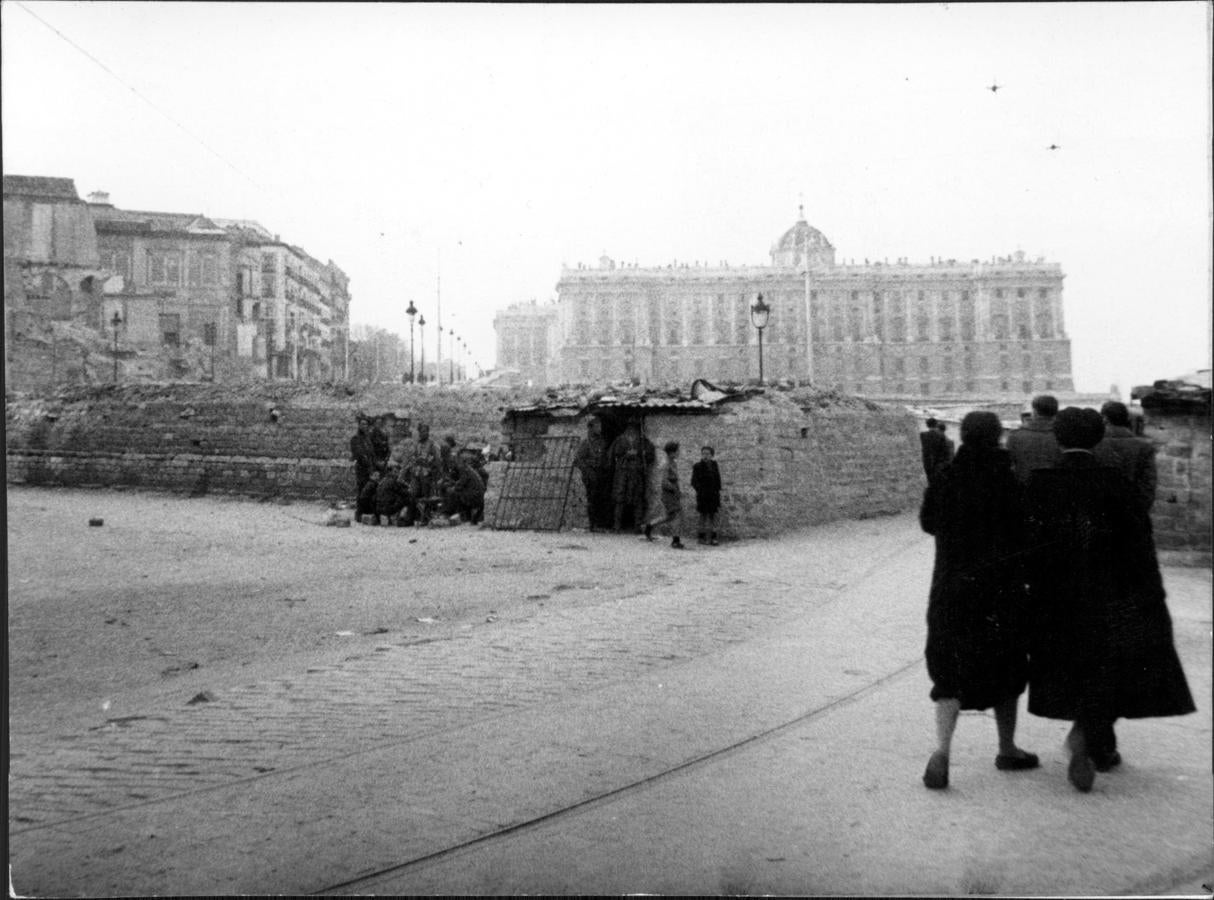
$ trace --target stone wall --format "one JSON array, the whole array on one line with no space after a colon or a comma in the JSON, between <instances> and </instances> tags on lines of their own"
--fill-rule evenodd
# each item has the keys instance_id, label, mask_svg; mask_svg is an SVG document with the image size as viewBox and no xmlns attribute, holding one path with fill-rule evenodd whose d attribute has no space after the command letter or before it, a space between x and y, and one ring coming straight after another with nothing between
<instances>
[{"instance_id":1,"label":"stone wall","mask_svg":"<svg viewBox=\"0 0 1214 900\"><path fill-rule=\"evenodd\" d=\"M509 393L384 384L355 394L340 386L322 392L310 386L251 383L241 392L213 385L106 386L40 399L10 399L6 405L8 483L84 486L129 486L184 492L334 500L351 499L353 480L348 448L356 409L375 414L389 412L430 424L436 439L451 432L461 443L472 440L496 446L509 438L501 432L506 409L535 403L534 392ZM681 442L680 479L684 490L685 532L695 534L696 518L689 474L703 444L714 446L724 481L719 529L723 537L755 537L834 520L894 513L917 506L924 486L914 419L904 411L851 401L795 399L786 394L772 393L698 414L655 413L646 416L645 431L658 448L671 439ZM583 418L518 420L522 430L583 435ZM564 527L584 525L586 505L579 478L573 476ZM493 464L486 513L491 524L494 500L505 476L504 464Z\"/></svg>"},{"instance_id":2,"label":"stone wall","mask_svg":"<svg viewBox=\"0 0 1214 900\"><path fill-rule=\"evenodd\" d=\"M192 493L214 492L259 497L349 499L354 486L348 448L357 409L374 414L394 412L415 424L426 422L436 438L453 433L461 443L475 439L495 446L501 441L501 424L505 407L534 402L534 394L520 397L503 392L439 389L433 386L381 385L355 392L341 386L320 391L314 386L251 383L241 389L197 384L106 386L35 399L9 399L6 403L7 482L56 485L136 486Z\"/></svg>"},{"instance_id":3,"label":"stone wall","mask_svg":"<svg viewBox=\"0 0 1214 900\"><path fill-rule=\"evenodd\" d=\"M917 508L925 488L915 419L902 409L848 400L815 400L773 393L747 400L722 404L709 413L650 412L644 415L644 431L661 455L663 445L671 439L680 443L679 475L683 491L684 534L695 534L698 521L690 479L692 465L699 460L701 446L713 445L722 476L722 507L717 524L720 535L732 538L764 536L844 518L864 518ZM575 476L566 512L565 525L585 526L585 492ZM584 418L546 419L548 435L584 435ZM518 433L536 432L536 418L518 420Z\"/></svg>"},{"instance_id":4,"label":"stone wall","mask_svg":"<svg viewBox=\"0 0 1214 900\"><path fill-rule=\"evenodd\" d=\"M1175 412L1146 408L1144 436L1152 440L1157 450L1156 461L1158 480L1156 498L1152 513L1156 544L1162 562L1166 564L1210 567L1214 558L1211 525L1211 419L1210 413Z\"/></svg>"}]
</instances>

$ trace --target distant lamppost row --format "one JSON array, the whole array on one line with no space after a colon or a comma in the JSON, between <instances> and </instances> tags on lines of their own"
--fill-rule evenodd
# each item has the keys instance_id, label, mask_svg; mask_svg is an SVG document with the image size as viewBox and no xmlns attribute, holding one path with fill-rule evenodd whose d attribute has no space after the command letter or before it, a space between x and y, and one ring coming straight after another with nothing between
<instances>
[{"instance_id":1,"label":"distant lamppost row","mask_svg":"<svg viewBox=\"0 0 1214 900\"><path fill-rule=\"evenodd\" d=\"M410 370L409 383L413 384L415 379L414 358L414 321L418 311L415 307L411 299L408 306L405 311L410 320Z\"/></svg>"},{"instance_id":2,"label":"distant lamppost row","mask_svg":"<svg viewBox=\"0 0 1214 900\"><path fill-rule=\"evenodd\" d=\"M124 321L116 310L110 323L113 329L113 380L116 385L118 381L118 330Z\"/></svg>"},{"instance_id":3,"label":"distant lamppost row","mask_svg":"<svg viewBox=\"0 0 1214 900\"><path fill-rule=\"evenodd\" d=\"M420 315L418 321L420 350L420 379L423 384L426 383L425 346L424 333L424 328L426 323L424 315Z\"/></svg>"},{"instance_id":4,"label":"distant lamppost row","mask_svg":"<svg viewBox=\"0 0 1214 900\"><path fill-rule=\"evenodd\" d=\"M756 301L750 309L751 320L758 333L759 382L761 387L764 383L763 346L763 330L767 327L771 309L763 300L763 296L760 292L756 297Z\"/></svg>"}]
</instances>

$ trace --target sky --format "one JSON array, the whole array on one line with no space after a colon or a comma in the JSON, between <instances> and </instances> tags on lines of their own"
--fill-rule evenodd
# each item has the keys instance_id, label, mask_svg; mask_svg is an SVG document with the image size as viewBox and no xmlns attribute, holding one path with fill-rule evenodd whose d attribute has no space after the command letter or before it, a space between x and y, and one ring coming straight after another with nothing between
<instances>
[{"instance_id":1,"label":"sky","mask_svg":"<svg viewBox=\"0 0 1214 900\"><path fill-rule=\"evenodd\" d=\"M1103 393L1211 366L1211 7L1206 3L537 5L46 2L2 0L0 22L4 173L73 178L82 197L102 189L118 207L256 220L317 258L334 260L351 278L351 320L407 334L409 300L426 316L429 360L439 314L486 369L495 361L494 313L516 302L553 300L562 265L595 264L601 254L647 266L692 261L767 264L771 245L797 218L798 205L836 247L838 259L985 259L1018 251L1062 263L1065 318L1077 390Z\"/></svg>"}]
</instances>

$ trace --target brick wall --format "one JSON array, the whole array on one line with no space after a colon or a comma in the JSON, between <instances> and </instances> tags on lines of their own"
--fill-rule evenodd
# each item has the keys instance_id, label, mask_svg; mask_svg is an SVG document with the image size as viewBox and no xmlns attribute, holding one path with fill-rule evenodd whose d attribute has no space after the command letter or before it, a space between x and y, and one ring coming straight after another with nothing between
<instances>
[{"instance_id":1,"label":"brick wall","mask_svg":"<svg viewBox=\"0 0 1214 900\"><path fill-rule=\"evenodd\" d=\"M348 446L355 429L354 413L361 409L373 414L396 412L415 423L426 422L437 439L451 432L462 442L474 439L497 446L505 407L533 402L534 394L519 398L506 392L479 392L404 385L380 385L358 392L298 385L260 384L235 389L210 385L138 385L81 389L52 398L10 399L6 402L7 482L62 485L126 485L186 492L305 498L348 499L354 486Z\"/></svg>"},{"instance_id":2,"label":"brick wall","mask_svg":"<svg viewBox=\"0 0 1214 900\"><path fill-rule=\"evenodd\" d=\"M1212 563L1211 508L1211 417L1208 413L1174 412L1147 408L1145 412L1145 435L1156 445L1157 493L1152 515L1156 544L1162 563L1190 565L1209 567Z\"/></svg>"}]
</instances>

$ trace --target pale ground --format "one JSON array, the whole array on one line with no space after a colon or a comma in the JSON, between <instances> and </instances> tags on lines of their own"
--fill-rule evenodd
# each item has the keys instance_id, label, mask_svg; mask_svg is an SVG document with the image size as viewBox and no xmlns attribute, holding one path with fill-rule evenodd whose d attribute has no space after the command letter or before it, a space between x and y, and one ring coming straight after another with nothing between
<instances>
[{"instance_id":1,"label":"pale ground","mask_svg":"<svg viewBox=\"0 0 1214 900\"><path fill-rule=\"evenodd\" d=\"M493 619L525 618L552 601L567 609L572 604L601 602L603 590L626 597L675 571L727 558L703 546L678 554L663 540L648 545L631 535L491 531L467 525L444 528L322 527L331 510L323 503L276 504L221 497L195 498L138 492L10 487L7 494L10 681L10 719L13 729L34 733L103 716L115 716L155 701L265 678L338 659L383 639L430 638ZM855 546L842 542L834 562L840 574L867 561L872 538ZM762 569L762 557L780 552L774 543L748 542L748 557ZM838 523L833 527L864 533L864 523ZM89 527L91 518L102 518L103 526Z\"/></svg>"},{"instance_id":2,"label":"pale ground","mask_svg":"<svg viewBox=\"0 0 1214 900\"><path fill-rule=\"evenodd\" d=\"M930 542L912 516L831 525L773 540L678 551L629 536L447 529L326 528L324 505L20 487L8 490L10 728L25 746L68 755L56 735L88 734L87 743L108 745L106 721L156 711L183 725L186 699L201 691L247 699L240 686L334 668L318 685L389 674L408 658L384 653L379 670L367 661L383 643L406 646L460 633L473 639L438 644L437 661L503 642L524 651L532 634L553 636L542 652L593 653L596 619L618 632L659 626L664 608L726 618L742 598L787 597L805 613L782 613L741 642L676 663L640 665L624 677L475 723L471 742L444 733L275 777L66 825L17 834L26 883L75 886L38 895L199 892L313 891L352 872L409 859L410 809L442 809L449 822L413 824L418 853L478 834L478 817L507 824L639 777L648 761L659 768L845 696L868 679L879 687L833 713L668 783L374 887L380 893L620 893L640 888L672 893L758 892L967 893L1139 893L1133 887L1208 896L1210 817L1210 572L1170 569L1165 573L1180 651L1200 710L1197 716L1127 723L1121 733L1130 760L1083 799L1065 784L1060 723L1022 716L1023 743L1042 754L1043 770L1013 779L992 771L990 724L967 719L959 733L956 785L948 792L926 792L919 782L932 731L919 645L930 564ZM410 805L393 792L421 765L436 769L433 795ZM384 845L375 853L307 832L317 810L326 810L325 836L341 827Z\"/></svg>"}]
</instances>

